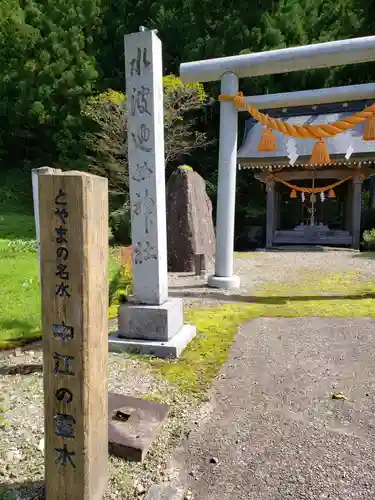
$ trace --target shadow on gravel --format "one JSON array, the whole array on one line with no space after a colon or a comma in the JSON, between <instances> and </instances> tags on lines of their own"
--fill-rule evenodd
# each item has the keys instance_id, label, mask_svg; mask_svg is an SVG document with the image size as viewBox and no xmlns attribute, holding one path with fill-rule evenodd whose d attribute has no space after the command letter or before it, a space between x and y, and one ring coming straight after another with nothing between
<instances>
[{"instance_id":1,"label":"shadow on gravel","mask_svg":"<svg viewBox=\"0 0 375 500\"><path fill-rule=\"evenodd\" d=\"M359 258L366 259L375 260L375 252L364 252L354 255L355 258Z\"/></svg>"},{"instance_id":2,"label":"shadow on gravel","mask_svg":"<svg viewBox=\"0 0 375 500\"><path fill-rule=\"evenodd\" d=\"M15 347L21 347L41 338L41 334L39 330L35 325L23 320L14 319L12 320L0 321L0 333L1 331L0 346L0 350L9 350Z\"/></svg>"},{"instance_id":3,"label":"shadow on gravel","mask_svg":"<svg viewBox=\"0 0 375 500\"><path fill-rule=\"evenodd\" d=\"M212 288L208 288L206 285L201 283L202 284L195 284L183 286L179 285L175 286L169 286L169 290L182 290L186 288L189 289L195 289L200 290L198 289L205 290L212 290Z\"/></svg>"},{"instance_id":4,"label":"shadow on gravel","mask_svg":"<svg viewBox=\"0 0 375 500\"><path fill-rule=\"evenodd\" d=\"M12 376L19 375L30 375L36 373L43 373L43 364L19 364L15 365L4 366L0 367L0 375L14 375ZM0 500L2 500L1 498L0 496Z\"/></svg>"},{"instance_id":5,"label":"shadow on gravel","mask_svg":"<svg viewBox=\"0 0 375 500\"><path fill-rule=\"evenodd\" d=\"M299 245L294 246L294 245L283 245L279 246L274 246L270 248L267 248L260 250L267 253L289 253L293 252L298 253L315 253L340 252L347 251L345 252L356 254L358 250L342 247L336 247L313 245L309 246Z\"/></svg>"},{"instance_id":6,"label":"shadow on gravel","mask_svg":"<svg viewBox=\"0 0 375 500\"><path fill-rule=\"evenodd\" d=\"M218 292L212 292L207 288L201 287L204 292L205 297L209 299L221 300L227 302L233 302L252 303L274 305L282 305L288 302L294 302L314 300L324 301L337 300L347 300L370 299L375 298L375 293L359 294L352 294L348 295L335 293L322 295L322 294L311 295L271 296L251 296L232 294L226 294ZM199 291L196 292L184 291L183 287L172 289L170 289L169 294L171 296L185 298L201 298Z\"/></svg>"},{"instance_id":7,"label":"shadow on gravel","mask_svg":"<svg viewBox=\"0 0 375 500\"><path fill-rule=\"evenodd\" d=\"M0 499L3 500L25 499L30 500L45 500L45 485L44 481L38 481L34 482L14 483L0 483Z\"/></svg>"}]
</instances>

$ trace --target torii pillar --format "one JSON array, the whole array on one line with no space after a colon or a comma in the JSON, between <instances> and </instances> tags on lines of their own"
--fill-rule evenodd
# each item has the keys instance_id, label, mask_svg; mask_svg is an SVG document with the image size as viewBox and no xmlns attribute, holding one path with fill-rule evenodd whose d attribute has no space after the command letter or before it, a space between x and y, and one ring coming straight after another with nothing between
<instances>
[{"instance_id":1,"label":"torii pillar","mask_svg":"<svg viewBox=\"0 0 375 500\"><path fill-rule=\"evenodd\" d=\"M220 101L220 108L219 156L216 227L216 241L215 274L207 279L210 287L229 289L238 287L240 283L239 277L233 275L234 224L235 218L235 208L237 157L238 112L232 101ZM221 95L233 95L237 93L239 88L239 81L237 75L231 72L226 72L221 79Z\"/></svg>"}]
</instances>

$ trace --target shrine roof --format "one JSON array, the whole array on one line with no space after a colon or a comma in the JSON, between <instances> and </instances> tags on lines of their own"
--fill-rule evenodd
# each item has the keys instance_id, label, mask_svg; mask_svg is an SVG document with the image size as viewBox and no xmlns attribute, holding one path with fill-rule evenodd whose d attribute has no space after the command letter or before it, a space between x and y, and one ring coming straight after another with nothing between
<instances>
[{"instance_id":1,"label":"shrine roof","mask_svg":"<svg viewBox=\"0 0 375 500\"><path fill-rule=\"evenodd\" d=\"M237 164L242 168L266 169L275 166L283 165L303 168L307 166L316 140L311 139L299 139L286 136L276 131L277 145L277 151L267 153L258 151L258 146L264 127L252 118L246 119L243 140L237 154ZM362 110L373 103L373 100L360 100L344 103L332 103L313 106L302 106L280 109L264 110L263 112L274 118L280 118L284 121L296 125L313 125L335 122ZM332 164L347 165L362 163L371 164L375 161L375 141L366 141L362 140L365 124L360 124L354 128L336 136L326 140ZM295 161L291 163L293 156Z\"/></svg>"}]
</instances>

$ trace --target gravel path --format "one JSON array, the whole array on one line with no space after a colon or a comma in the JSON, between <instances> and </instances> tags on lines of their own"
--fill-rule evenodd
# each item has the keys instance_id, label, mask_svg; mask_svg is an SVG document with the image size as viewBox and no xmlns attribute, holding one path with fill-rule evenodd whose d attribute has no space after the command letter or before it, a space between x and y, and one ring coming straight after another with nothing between
<instances>
[{"instance_id":1,"label":"gravel path","mask_svg":"<svg viewBox=\"0 0 375 500\"><path fill-rule=\"evenodd\" d=\"M261 319L252 321L242 328L232 349L230 358L215 381L213 390L211 416L191 432L187 441L185 456L191 491L197 500L316 500L320 499L341 500L372 500L375 496L375 348L375 321L368 319L345 320L310 318L297 319ZM348 400L333 400L331 394L341 392L347 396Z\"/></svg>"},{"instance_id":2,"label":"gravel path","mask_svg":"<svg viewBox=\"0 0 375 500\"><path fill-rule=\"evenodd\" d=\"M40 350L22 352L19 348L14 353L0 358L0 500L44 500L43 486L44 470L44 429L42 355ZM141 497L153 483L169 479L164 470L166 459L175 447L189 419L193 417L197 409L192 400L181 395L176 387L171 387L168 382L154 375L147 363L130 359L120 355L111 354L109 360L109 391L136 397L156 398L171 405L173 409L161 434L143 464L121 460L110 456L109 465L111 479L104 500L126 500ZM2 487L12 491L8 496L2 497Z\"/></svg>"},{"instance_id":3,"label":"gravel path","mask_svg":"<svg viewBox=\"0 0 375 500\"><path fill-rule=\"evenodd\" d=\"M203 278L197 277L192 274L170 273L170 295L184 298L185 306L196 305L209 305L222 302L229 302L239 296L256 294L263 285L276 285L280 284L287 285L298 284L301 280L305 280L307 275L312 276L314 272L319 276L346 273L353 275L353 279L364 281L375 281L375 259L364 258L362 254L348 250L335 250L323 249L319 251L305 251L301 250L293 251L252 252L236 256L234 264L234 271L241 279L241 289L224 291L206 287ZM213 273L213 266L209 265L209 274Z\"/></svg>"}]
</instances>

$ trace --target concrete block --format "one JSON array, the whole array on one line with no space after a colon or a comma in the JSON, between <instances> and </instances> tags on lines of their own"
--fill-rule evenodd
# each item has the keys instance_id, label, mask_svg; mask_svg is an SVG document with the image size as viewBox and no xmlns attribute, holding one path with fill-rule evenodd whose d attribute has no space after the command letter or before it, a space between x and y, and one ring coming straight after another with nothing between
<instances>
[{"instance_id":1,"label":"concrete block","mask_svg":"<svg viewBox=\"0 0 375 500\"><path fill-rule=\"evenodd\" d=\"M181 299L169 299L161 305L142 305L129 303L121 304L119 308L118 327L118 337L128 339L153 340L162 342L170 340L183 327L183 305Z\"/></svg>"},{"instance_id":2,"label":"concrete block","mask_svg":"<svg viewBox=\"0 0 375 500\"><path fill-rule=\"evenodd\" d=\"M119 337L118 333L109 337L109 348L110 352L115 352L119 353L124 352L129 352L146 355L150 355L163 358L179 358L181 354L190 341L196 336L196 327L193 325L183 325L181 329L168 341L159 341L136 339L127 339Z\"/></svg>"},{"instance_id":3,"label":"concrete block","mask_svg":"<svg viewBox=\"0 0 375 500\"><path fill-rule=\"evenodd\" d=\"M134 461L143 461L151 445L155 440L159 434L162 423L167 417L170 408L168 405L154 402L114 393L108 393L108 426L109 452L119 457Z\"/></svg>"}]
</instances>

